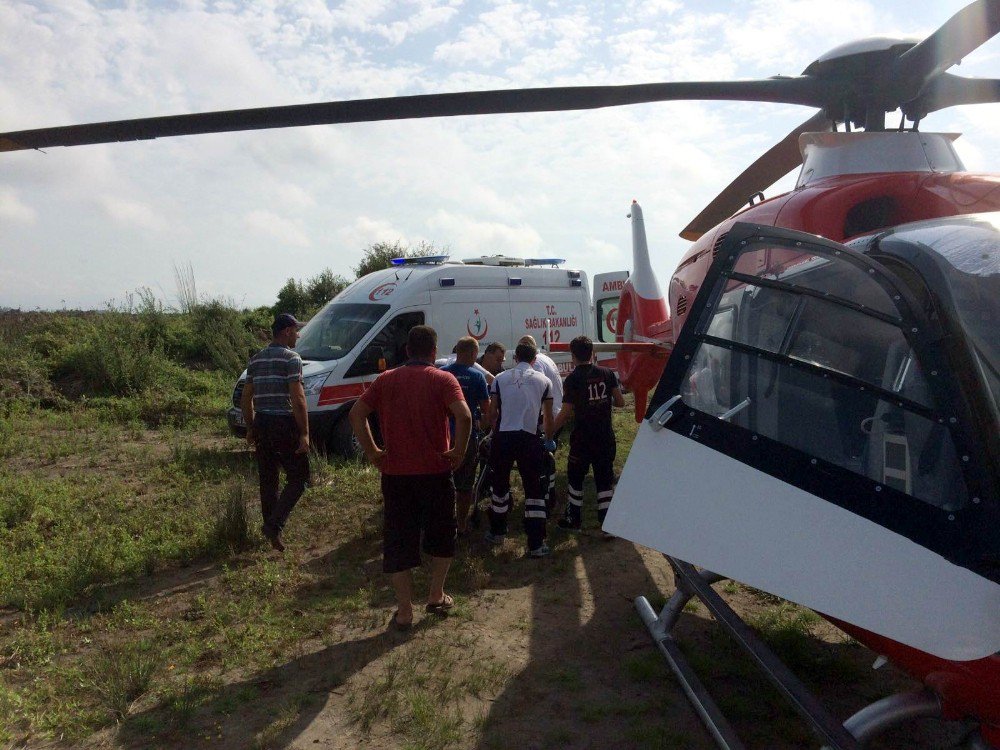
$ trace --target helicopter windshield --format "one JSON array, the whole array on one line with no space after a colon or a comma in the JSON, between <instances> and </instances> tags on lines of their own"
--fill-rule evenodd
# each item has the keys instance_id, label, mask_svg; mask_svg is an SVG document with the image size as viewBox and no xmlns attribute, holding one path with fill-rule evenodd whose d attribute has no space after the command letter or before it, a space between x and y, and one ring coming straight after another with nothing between
<instances>
[{"instance_id":1,"label":"helicopter windshield","mask_svg":"<svg viewBox=\"0 0 1000 750\"><path fill-rule=\"evenodd\" d=\"M323 361L337 360L349 353L368 332L389 310L389 305L380 304L340 303L333 303L328 305L309 321L303 329L296 350L303 359Z\"/></svg>"},{"instance_id":2,"label":"helicopter windshield","mask_svg":"<svg viewBox=\"0 0 1000 750\"><path fill-rule=\"evenodd\" d=\"M951 303L956 324L962 329L968 341L980 375L985 384L995 417L1000 422L1000 294L1000 214L986 214L935 222L922 222L909 228L895 231L891 236L891 247L897 248L896 241L904 241L923 256L933 261L940 275L923 274L925 282L931 285L936 296Z\"/></svg>"},{"instance_id":3,"label":"helicopter windshield","mask_svg":"<svg viewBox=\"0 0 1000 750\"><path fill-rule=\"evenodd\" d=\"M702 341L693 354L680 392L686 404L713 417L728 414L729 422L908 495L943 510L953 511L965 506L967 496L957 452L948 431L937 422L934 401L923 370L903 331L903 322L889 292L868 269L832 257L755 242L735 256L732 271L716 283L716 302L703 310L695 335Z\"/></svg>"}]
</instances>

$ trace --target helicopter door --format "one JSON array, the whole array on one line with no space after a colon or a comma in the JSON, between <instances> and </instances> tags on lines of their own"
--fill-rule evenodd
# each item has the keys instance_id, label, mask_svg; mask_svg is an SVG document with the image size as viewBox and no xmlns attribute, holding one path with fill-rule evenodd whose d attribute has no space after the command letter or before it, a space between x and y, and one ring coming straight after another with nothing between
<instances>
[{"instance_id":1,"label":"helicopter door","mask_svg":"<svg viewBox=\"0 0 1000 750\"><path fill-rule=\"evenodd\" d=\"M976 564L982 555L975 542L984 520L978 497L969 491L967 472L972 438L955 417L955 377L943 359L932 325L890 273L863 254L805 233L736 223L716 256L679 338L630 453L605 524L605 530L817 610L829 616L944 658L969 661L1000 650L1000 585Z\"/></svg>"}]
</instances>

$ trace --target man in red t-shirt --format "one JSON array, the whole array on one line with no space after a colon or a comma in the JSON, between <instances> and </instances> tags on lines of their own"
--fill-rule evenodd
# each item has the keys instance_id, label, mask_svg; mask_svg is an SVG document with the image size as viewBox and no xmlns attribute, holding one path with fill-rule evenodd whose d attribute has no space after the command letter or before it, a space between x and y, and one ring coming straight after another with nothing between
<instances>
[{"instance_id":1,"label":"man in red t-shirt","mask_svg":"<svg viewBox=\"0 0 1000 750\"><path fill-rule=\"evenodd\" d=\"M413 622L413 582L411 569L420 565L420 538L423 531L423 549L431 558L431 582L426 612L443 615L453 606L453 598L444 592L444 582L455 551L456 524L453 470L463 462L471 429L471 415L459 383L453 375L435 367L437 336L432 327L420 325L409 330L407 345L408 362L379 376L356 402L349 415L352 427L368 459L381 470L384 510L383 571L390 574L398 605L390 626L407 630ZM385 449L376 447L368 423L369 414L377 413ZM455 418L455 440L450 446L449 414Z\"/></svg>"}]
</instances>

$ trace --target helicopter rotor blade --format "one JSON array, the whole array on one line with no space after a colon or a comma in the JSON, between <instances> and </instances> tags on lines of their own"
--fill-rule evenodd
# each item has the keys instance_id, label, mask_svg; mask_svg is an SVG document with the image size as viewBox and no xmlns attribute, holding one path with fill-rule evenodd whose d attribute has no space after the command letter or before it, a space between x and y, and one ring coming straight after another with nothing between
<instances>
[{"instance_id":1,"label":"helicopter rotor blade","mask_svg":"<svg viewBox=\"0 0 1000 750\"><path fill-rule=\"evenodd\" d=\"M892 75L893 87L899 101L906 102L917 97L932 79L957 63L984 43L1000 32L1000 0L977 0L958 12L927 38L902 54L894 61Z\"/></svg>"},{"instance_id":2,"label":"helicopter rotor blade","mask_svg":"<svg viewBox=\"0 0 1000 750\"><path fill-rule=\"evenodd\" d=\"M968 78L945 73L937 76L917 99L907 103L904 108L905 115L913 120L921 119L930 113L953 106L971 104L994 103L1000 102L1000 79Z\"/></svg>"},{"instance_id":3,"label":"helicopter rotor blade","mask_svg":"<svg viewBox=\"0 0 1000 750\"><path fill-rule=\"evenodd\" d=\"M698 239L707 231L732 215L753 195L765 189L803 162L798 142L801 133L830 129L830 121L821 109L809 119L798 126L745 170L707 205L680 233L681 238L693 241Z\"/></svg>"},{"instance_id":4,"label":"helicopter rotor blade","mask_svg":"<svg viewBox=\"0 0 1000 750\"><path fill-rule=\"evenodd\" d=\"M421 95L236 110L116 121L0 133L0 152L41 148L152 139L160 137L314 125L469 115L577 110L674 100L719 100L754 101L821 106L829 97L829 84L810 76L801 76L727 82L672 82L632 85L536 88Z\"/></svg>"}]
</instances>

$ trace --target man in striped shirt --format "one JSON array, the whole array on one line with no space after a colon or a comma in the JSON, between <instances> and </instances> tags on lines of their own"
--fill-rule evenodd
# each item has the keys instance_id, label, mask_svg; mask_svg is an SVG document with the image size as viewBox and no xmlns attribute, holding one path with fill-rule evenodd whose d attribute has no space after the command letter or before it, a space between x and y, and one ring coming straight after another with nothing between
<instances>
[{"instance_id":1,"label":"man in striped shirt","mask_svg":"<svg viewBox=\"0 0 1000 750\"><path fill-rule=\"evenodd\" d=\"M290 513L309 481L309 425L303 381L301 358L293 349L298 337L299 323L290 313L276 315L272 328L272 342L251 358L241 401L242 410L247 426L247 441L256 446L264 535L279 552L285 550L280 535ZM282 466L286 473L286 485L279 495L279 470Z\"/></svg>"}]
</instances>

